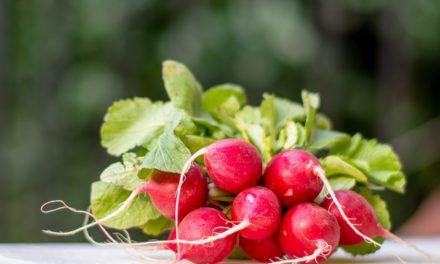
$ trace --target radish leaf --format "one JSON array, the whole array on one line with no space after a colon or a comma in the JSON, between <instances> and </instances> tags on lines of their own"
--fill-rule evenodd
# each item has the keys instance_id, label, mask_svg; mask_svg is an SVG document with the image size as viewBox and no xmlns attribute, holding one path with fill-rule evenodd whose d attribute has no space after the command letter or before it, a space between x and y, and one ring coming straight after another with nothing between
<instances>
[{"instance_id":1,"label":"radish leaf","mask_svg":"<svg viewBox=\"0 0 440 264\"><path fill-rule=\"evenodd\" d=\"M168 219L161 215L159 218L155 219L151 219L147 221L144 225L140 226L140 227L145 234L157 236L165 231L170 230L174 227L174 222Z\"/></svg>"},{"instance_id":2,"label":"radish leaf","mask_svg":"<svg viewBox=\"0 0 440 264\"><path fill-rule=\"evenodd\" d=\"M381 144L374 140L370 140L362 139L360 135L358 134L351 138L348 142L344 142L335 146L335 148L330 150L330 154L336 154L344 156L352 160L352 164L360 165L357 167L364 172L368 179L397 192L403 193L406 184L406 180L405 176L401 170L402 168L398 157L393 150L392 147L386 144Z\"/></svg>"},{"instance_id":3,"label":"radish leaf","mask_svg":"<svg viewBox=\"0 0 440 264\"><path fill-rule=\"evenodd\" d=\"M99 219L104 217L110 214L119 208L124 201L130 196L131 192L115 185L104 182L95 182L92 184L91 197L91 206L93 214ZM113 228L124 229L142 225L151 219L156 219L161 216L154 207L146 194L139 194L134 200L130 206L119 215L103 223L105 226Z\"/></svg>"},{"instance_id":4,"label":"radish leaf","mask_svg":"<svg viewBox=\"0 0 440 264\"><path fill-rule=\"evenodd\" d=\"M233 96L237 101L239 106L240 107L246 104L247 100L246 96L242 87L238 85L226 83L228 84L224 84L218 85L208 89L203 95L202 98L203 106L204 110L212 115L218 111L218 107L227 101Z\"/></svg>"},{"instance_id":5,"label":"radish leaf","mask_svg":"<svg viewBox=\"0 0 440 264\"><path fill-rule=\"evenodd\" d=\"M156 140L163 132L167 128L174 129L183 118L185 113L175 108L172 104L159 102L152 103L148 98L135 98L117 101L109 108L107 113L104 118L104 122L101 131L102 144L110 154L117 156L137 146L147 146Z\"/></svg>"},{"instance_id":6,"label":"radish leaf","mask_svg":"<svg viewBox=\"0 0 440 264\"><path fill-rule=\"evenodd\" d=\"M191 154L189 150L182 141L171 132L168 132L161 135L158 139L151 151L147 153L143 162L143 167L149 169L155 169L163 171L171 172L180 173L186 161L190 158Z\"/></svg>"},{"instance_id":7,"label":"radish leaf","mask_svg":"<svg viewBox=\"0 0 440 264\"><path fill-rule=\"evenodd\" d=\"M186 66L178 62L169 60L163 63L162 73L166 91L171 101L176 107L184 110L190 114L196 113L200 111L201 104L202 88L201 86Z\"/></svg>"},{"instance_id":8,"label":"radish leaf","mask_svg":"<svg viewBox=\"0 0 440 264\"><path fill-rule=\"evenodd\" d=\"M145 180L141 180L138 175L142 169L142 158L138 158L134 153L127 153L122 156L123 161L114 163L109 166L101 173L100 177L101 181L114 184L118 186L122 187L127 190L134 190L145 182Z\"/></svg>"}]
</instances>

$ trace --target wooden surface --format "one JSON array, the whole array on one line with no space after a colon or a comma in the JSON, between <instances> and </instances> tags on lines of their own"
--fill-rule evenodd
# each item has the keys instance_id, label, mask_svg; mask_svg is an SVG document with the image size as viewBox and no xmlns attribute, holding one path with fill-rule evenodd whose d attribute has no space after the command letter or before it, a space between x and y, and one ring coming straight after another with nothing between
<instances>
[{"instance_id":1,"label":"wooden surface","mask_svg":"<svg viewBox=\"0 0 440 264\"><path fill-rule=\"evenodd\" d=\"M80 263L101 264L156 263L172 263L171 259L173 255L167 251L135 251L127 250L117 247L100 247L87 244L0 244L0 264L76 264ZM373 263L400 263L391 253L398 254L407 263L440 263L440 238L408 239L407 240L433 255L434 259L429 260L411 250L391 242L386 242L383 249L373 255L354 258L340 251L336 252L327 263L360 263L364 264ZM227 261L224 263L238 263L242 264L247 263L254 263L250 261Z\"/></svg>"}]
</instances>

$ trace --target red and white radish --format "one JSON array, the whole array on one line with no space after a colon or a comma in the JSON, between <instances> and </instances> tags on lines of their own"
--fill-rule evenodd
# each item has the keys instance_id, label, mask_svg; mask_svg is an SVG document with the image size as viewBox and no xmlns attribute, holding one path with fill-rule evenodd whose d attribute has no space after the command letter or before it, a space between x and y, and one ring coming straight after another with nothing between
<instances>
[{"instance_id":1,"label":"red and white radish","mask_svg":"<svg viewBox=\"0 0 440 264\"><path fill-rule=\"evenodd\" d=\"M176 202L176 193L180 179L180 174L175 173L156 171L148 182L144 186L143 190L147 192L156 209L163 215L171 220L175 220ZM182 184L179 205L179 210L178 215L180 221L188 213L197 208L205 206L208 192L208 186L206 177L200 167L193 163L191 167L185 175L186 181Z\"/></svg>"},{"instance_id":2,"label":"red and white radish","mask_svg":"<svg viewBox=\"0 0 440 264\"><path fill-rule=\"evenodd\" d=\"M282 220L278 235L279 242L283 251L292 259L288 263L300 261L303 262L321 262L328 258L335 250L338 245L340 237L340 229L336 218L326 210L313 203L301 203L289 209ZM281 261L278 263L285 263Z\"/></svg>"},{"instance_id":3,"label":"red and white radish","mask_svg":"<svg viewBox=\"0 0 440 264\"><path fill-rule=\"evenodd\" d=\"M312 202L319 194L323 187L323 183L319 176L315 172L314 168L320 167L319 161L311 154L302 150L294 149L279 153L269 162L264 174L264 185L273 191L279 198L283 206L289 207L302 202Z\"/></svg>"},{"instance_id":4,"label":"red and white radish","mask_svg":"<svg viewBox=\"0 0 440 264\"><path fill-rule=\"evenodd\" d=\"M284 254L283 250L279 244L277 235L275 235L270 237L263 240L251 240L241 236L239 238L239 245L248 256L255 260L262 262L269 262L277 260L282 258Z\"/></svg>"},{"instance_id":5,"label":"red and white radish","mask_svg":"<svg viewBox=\"0 0 440 264\"><path fill-rule=\"evenodd\" d=\"M218 188L229 193L236 194L249 187L256 185L262 175L262 159L257 149L251 144L243 140L237 139L225 139L216 142L208 146L204 155L204 163L210 177Z\"/></svg>"},{"instance_id":6,"label":"red and white radish","mask_svg":"<svg viewBox=\"0 0 440 264\"><path fill-rule=\"evenodd\" d=\"M336 217L341 229L340 245L347 246L355 245L365 242L366 240L362 234L368 237L368 238L381 237L387 238L414 249L420 253L430 257L430 255L411 244L403 240L382 227L379 222L373 208L365 198L356 192L349 190L340 190L335 192L335 197L343 209L345 217L335 205L334 198L328 197L322 202L321 206L327 209L330 213ZM349 224L355 225L357 230L361 233L361 235L354 229ZM346 220L347 217L349 221Z\"/></svg>"},{"instance_id":7,"label":"red and white radish","mask_svg":"<svg viewBox=\"0 0 440 264\"><path fill-rule=\"evenodd\" d=\"M340 190L335 192L335 196L343 208L346 215L359 231L369 237L373 238L379 236L385 237L388 231L381 227L375 214L374 210L365 198L355 192L347 190ZM336 206L334 206L333 199L327 196L321 204L322 208L323 207L336 217L341 229L340 245L345 246L359 244L365 242L365 239L354 232L344 219Z\"/></svg>"},{"instance_id":8,"label":"red and white radish","mask_svg":"<svg viewBox=\"0 0 440 264\"><path fill-rule=\"evenodd\" d=\"M227 257L233 249L237 240L237 234L234 232L227 234L223 230L231 230L232 224L226 215L217 209L209 208L200 208L191 212L183 219L179 225L179 236L185 243L180 246L180 251L177 252L177 256L178 260L186 259L196 263L218 263ZM179 241L177 241L177 245L180 245Z\"/></svg>"},{"instance_id":9,"label":"red and white radish","mask_svg":"<svg viewBox=\"0 0 440 264\"><path fill-rule=\"evenodd\" d=\"M257 240L265 239L273 235L277 231L281 218L281 206L276 195L269 189L261 186L256 186L245 189L236 196L233 202L231 209L232 220L235 222L242 222L244 221L249 222L249 226L239 231L240 235L248 239Z\"/></svg>"}]
</instances>

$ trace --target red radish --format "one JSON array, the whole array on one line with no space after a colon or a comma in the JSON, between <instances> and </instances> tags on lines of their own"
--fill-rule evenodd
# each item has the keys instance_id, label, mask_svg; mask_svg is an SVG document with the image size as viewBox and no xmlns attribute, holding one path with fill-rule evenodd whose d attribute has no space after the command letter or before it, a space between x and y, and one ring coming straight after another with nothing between
<instances>
[{"instance_id":1,"label":"red radish","mask_svg":"<svg viewBox=\"0 0 440 264\"><path fill-rule=\"evenodd\" d=\"M375 214L374 210L365 198L355 192L347 190L340 190L335 192L336 197L343 208L346 215L359 231L365 235L372 238L379 236L386 237L388 231L381 227ZM337 207L334 206L333 199L327 197L321 205L323 207L336 217L341 228L341 234L340 245L353 245L365 242L364 238L355 233L351 227L347 223L342 216Z\"/></svg>"},{"instance_id":2,"label":"red radish","mask_svg":"<svg viewBox=\"0 0 440 264\"><path fill-rule=\"evenodd\" d=\"M247 188L256 185L262 175L262 159L257 149L251 144L243 140L237 139L225 139L216 142L208 146L204 158L204 162L209 175L212 180L218 188L229 193L238 193Z\"/></svg>"},{"instance_id":3,"label":"red radish","mask_svg":"<svg viewBox=\"0 0 440 264\"><path fill-rule=\"evenodd\" d=\"M346 246L359 244L369 240L365 238L384 237L395 241L411 248L426 256L431 257L431 255L421 250L415 246L403 240L382 227L378 220L374 210L367 200L364 197L353 191L347 190L340 190L335 192L336 199L344 210L345 217L335 205L333 198L326 198L321 205L328 210L331 214L335 216L341 228L341 234L340 245ZM351 224L356 226L358 232L350 226ZM351 221L346 221L347 217Z\"/></svg>"},{"instance_id":4,"label":"red radish","mask_svg":"<svg viewBox=\"0 0 440 264\"><path fill-rule=\"evenodd\" d=\"M258 261L263 262L268 262L283 258L284 253L280 246L276 235L262 240L257 241L255 240L250 240L240 236L239 239L239 245L249 257Z\"/></svg>"},{"instance_id":5,"label":"red radish","mask_svg":"<svg viewBox=\"0 0 440 264\"><path fill-rule=\"evenodd\" d=\"M212 208L203 207L195 210L190 213L183 219L179 225L179 236L181 239L189 242L194 241L194 243L187 243L180 245L181 249L178 253L178 260L186 259L196 263L216 263L221 261L227 257L233 249L237 240L237 235L233 233L222 238L207 242L205 238L213 237L218 233L231 228L232 224L226 215L220 211ZM177 242L177 246L181 243Z\"/></svg>"},{"instance_id":6,"label":"red radish","mask_svg":"<svg viewBox=\"0 0 440 264\"><path fill-rule=\"evenodd\" d=\"M233 202L231 210L232 212L232 220L235 222L249 221L250 225L244 229L239 231L240 235L248 239L257 240L261 240L270 237L277 231L281 218L281 206L276 195L272 191L267 188L259 186L256 186L245 189L236 196Z\"/></svg>"},{"instance_id":7,"label":"red radish","mask_svg":"<svg viewBox=\"0 0 440 264\"><path fill-rule=\"evenodd\" d=\"M171 220L175 220L176 198L176 192L180 179L180 175L176 173L158 171L153 174L151 179L145 184L143 190L147 192L156 209L163 215ZM183 219L183 217L194 209L204 206L206 203L208 191L208 186L206 177L200 167L194 163L193 164L186 174L186 181L182 184L179 205L179 220Z\"/></svg>"},{"instance_id":8,"label":"red radish","mask_svg":"<svg viewBox=\"0 0 440 264\"><path fill-rule=\"evenodd\" d=\"M300 261L295 258L301 258L301 262L313 262L311 261L321 262L328 258L334 252L338 245L340 236L340 229L336 218L326 210L313 203L301 203L288 210L282 220L278 235L279 242L283 250L288 256L293 259L289 261Z\"/></svg>"},{"instance_id":9,"label":"red radish","mask_svg":"<svg viewBox=\"0 0 440 264\"><path fill-rule=\"evenodd\" d=\"M315 173L314 168L320 166L318 159L311 154L302 150L294 149L292 150L285 151L274 156L267 166L264 176L264 185L273 191L277 195L280 200L282 205L289 207L302 202L312 202L318 195L322 189L323 183L319 176Z\"/></svg>"}]
</instances>

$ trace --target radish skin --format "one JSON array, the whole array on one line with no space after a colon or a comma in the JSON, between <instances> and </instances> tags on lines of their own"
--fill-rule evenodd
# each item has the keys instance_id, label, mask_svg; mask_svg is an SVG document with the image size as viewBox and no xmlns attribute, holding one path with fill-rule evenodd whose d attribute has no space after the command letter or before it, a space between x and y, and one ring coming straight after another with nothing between
<instances>
[{"instance_id":1,"label":"radish skin","mask_svg":"<svg viewBox=\"0 0 440 264\"><path fill-rule=\"evenodd\" d=\"M158 171L154 172L152 176L144 186L143 190L147 192L156 209L163 215L169 219L175 220L176 216L176 208L179 208L178 212L179 220L181 220L187 214L195 209L205 206L208 193L208 185L207 180L200 166L194 163L193 163L185 175L186 179L180 187L181 191L179 198L180 199L178 207L176 207L176 193L180 180L180 175L176 173Z\"/></svg>"},{"instance_id":2,"label":"radish skin","mask_svg":"<svg viewBox=\"0 0 440 264\"><path fill-rule=\"evenodd\" d=\"M327 259L336 249L339 243L340 235L340 229L336 218L325 209L313 203L301 203L289 209L283 218L278 235L279 242L285 254L297 262L297 258L311 258L307 261L313 260L317 262L321 262Z\"/></svg>"},{"instance_id":3,"label":"radish skin","mask_svg":"<svg viewBox=\"0 0 440 264\"><path fill-rule=\"evenodd\" d=\"M255 260L262 262L269 262L274 261L283 257L284 253L281 247L278 242L277 235L275 235L270 237L263 240L251 240L241 236L239 238L239 245L248 256Z\"/></svg>"},{"instance_id":4,"label":"radish skin","mask_svg":"<svg viewBox=\"0 0 440 264\"><path fill-rule=\"evenodd\" d=\"M286 207L290 207L301 202L313 202L322 190L323 184L318 175L317 176L314 172L306 167L310 165L315 167L320 166L318 160L311 154L303 150L294 149L282 152L274 156L267 166L264 175L264 185L273 191L278 197L282 205Z\"/></svg>"},{"instance_id":5,"label":"radish skin","mask_svg":"<svg viewBox=\"0 0 440 264\"><path fill-rule=\"evenodd\" d=\"M235 246L237 239L236 231L225 214L218 210L211 208L200 208L193 211L186 216L179 225L180 225L180 232L179 236L184 240L190 241L192 243L181 245L181 251L177 251L177 259L180 260L187 259L196 263L216 263L221 261L227 257ZM220 232L222 230L228 230L217 235L215 235L216 232ZM177 246L181 243L177 242Z\"/></svg>"},{"instance_id":6,"label":"radish skin","mask_svg":"<svg viewBox=\"0 0 440 264\"><path fill-rule=\"evenodd\" d=\"M257 149L251 144L243 140L237 139L225 139L216 142L208 146L204 158L204 162L209 175L212 180L219 189L229 193L236 194L249 187L255 186L262 176L262 167L263 165L261 157Z\"/></svg>"},{"instance_id":7,"label":"radish skin","mask_svg":"<svg viewBox=\"0 0 440 264\"><path fill-rule=\"evenodd\" d=\"M233 202L231 210L231 219L235 222L249 221L250 226L238 232L240 235L248 239L255 240L260 240L268 238L274 234L277 230L281 219L281 206L277 197L270 189L260 186L256 186L245 189L236 196Z\"/></svg>"}]
</instances>

